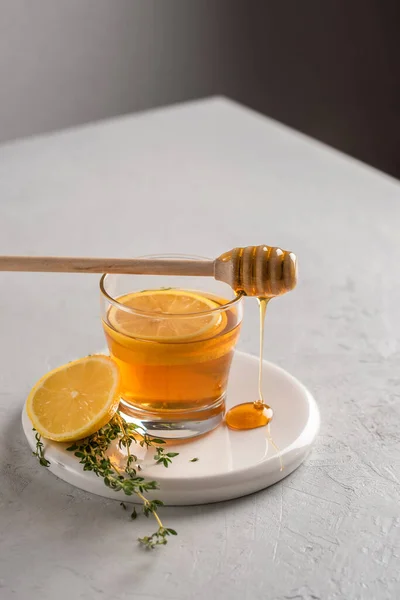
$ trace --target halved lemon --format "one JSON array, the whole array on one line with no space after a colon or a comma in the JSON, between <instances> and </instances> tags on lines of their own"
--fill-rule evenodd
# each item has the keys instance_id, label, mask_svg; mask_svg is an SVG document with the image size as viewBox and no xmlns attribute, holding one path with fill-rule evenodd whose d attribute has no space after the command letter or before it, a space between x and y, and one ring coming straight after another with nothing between
<instances>
[{"instance_id":1,"label":"halved lemon","mask_svg":"<svg viewBox=\"0 0 400 600\"><path fill-rule=\"evenodd\" d=\"M117 366L111 358L100 355L94 355L71 362L46 374L38 381L29 394L26 405L27 413L34 427L43 437L60 442L79 440L92 434L108 423L115 413L119 404L119 371Z\"/></svg>"},{"instance_id":2,"label":"halved lemon","mask_svg":"<svg viewBox=\"0 0 400 600\"><path fill-rule=\"evenodd\" d=\"M215 335L225 328L227 319L225 312L221 311L209 312L222 306L217 301L198 292L176 289L148 290L129 294L118 298L118 302L128 308L139 312L131 312L115 306L111 306L108 313L109 324L117 331L126 335L154 341L185 341L191 339L202 339L210 334Z\"/></svg>"}]
</instances>

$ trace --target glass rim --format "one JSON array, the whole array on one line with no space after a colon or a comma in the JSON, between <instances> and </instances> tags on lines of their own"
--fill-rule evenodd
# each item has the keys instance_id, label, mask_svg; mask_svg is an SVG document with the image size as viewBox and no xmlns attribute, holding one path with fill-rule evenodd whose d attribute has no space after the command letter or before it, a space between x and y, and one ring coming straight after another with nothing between
<instances>
[{"instance_id":1,"label":"glass rim","mask_svg":"<svg viewBox=\"0 0 400 600\"><path fill-rule=\"evenodd\" d=\"M241 291L237 293L231 288L235 296L229 301L215 308L204 311L189 313L172 313L164 314L154 311L145 311L128 307L109 294L105 287L105 283L108 276L123 277L125 274L121 274L105 273L101 276L99 284L101 293L109 303L120 310L133 314L150 317L157 317L158 319L176 318L185 318L202 317L224 311L240 303L245 294ZM178 254L161 254L159 255L148 255L137 257L140 258L184 258L193 260L204 260L206 257ZM186 290L196 292L203 293L202 290ZM139 274L126 274L129 276L141 275ZM172 289L185 289L183 288L169 288ZM157 277L162 277L162 275L157 275Z\"/></svg>"}]
</instances>

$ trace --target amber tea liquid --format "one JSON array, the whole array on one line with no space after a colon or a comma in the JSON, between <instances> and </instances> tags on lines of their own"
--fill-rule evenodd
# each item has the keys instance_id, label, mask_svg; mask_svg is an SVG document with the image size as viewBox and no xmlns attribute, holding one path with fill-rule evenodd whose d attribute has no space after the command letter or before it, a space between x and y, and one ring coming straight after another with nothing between
<instances>
[{"instance_id":1,"label":"amber tea liquid","mask_svg":"<svg viewBox=\"0 0 400 600\"><path fill-rule=\"evenodd\" d=\"M140 411L153 414L159 419L169 419L175 415L177 419L186 419L190 413L193 418L206 419L224 411L224 400L234 348L239 335L240 321L238 306L229 306L229 300L201 292L185 290L152 290L144 292L134 293L117 298L118 304L136 312L132 314L111 306L103 318L103 325L110 352L119 367L122 380L121 395L123 404L122 409L140 416Z\"/></svg>"}]
</instances>

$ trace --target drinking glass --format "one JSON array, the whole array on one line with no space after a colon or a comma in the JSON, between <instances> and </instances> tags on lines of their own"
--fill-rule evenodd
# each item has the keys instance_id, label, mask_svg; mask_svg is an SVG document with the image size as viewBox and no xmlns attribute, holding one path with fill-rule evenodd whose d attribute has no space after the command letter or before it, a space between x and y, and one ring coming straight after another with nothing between
<instances>
[{"instance_id":1,"label":"drinking glass","mask_svg":"<svg viewBox=\"0 0 400 600\"><path fill-rule=\"evenodd\" d=\"M228 285L210 278L191 277L105 274L100 280L102 322L110 353L119 367L121 378L121 394L120 409L126 419L140 425L149 433L166 438L187 438L203 434L215 428L223 420L229 371L242 320L242 296L234 293ZM160 259L177 258L174 254L148 257ZM198 257L178 256L190 260L202 260ZM168 306L168 311L163 311L163 302Z\"/></svg>"}]
</instances>

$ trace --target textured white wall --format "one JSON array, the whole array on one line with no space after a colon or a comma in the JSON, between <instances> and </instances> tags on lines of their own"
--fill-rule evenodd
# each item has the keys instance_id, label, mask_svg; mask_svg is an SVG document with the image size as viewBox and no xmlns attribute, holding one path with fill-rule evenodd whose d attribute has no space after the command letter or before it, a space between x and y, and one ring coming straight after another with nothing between
<instances>
[{"instance_id":1,"label":"textured white wall","mask_svg":"<svg viewBox=\"0 0 400 600\"><path fill-rule=\"evenodd\" d=\"M155 106L220 92L214 70L206 67L210 62L218 69L218 58L210 56L211 40L218 38L216 9L212 3L186 0L0 0L0 142Z\"/></svg>"}]
</instances>

